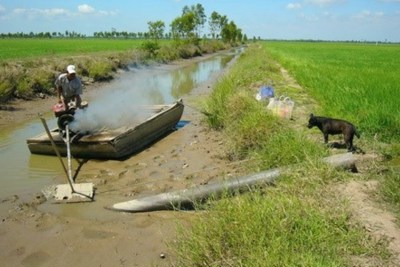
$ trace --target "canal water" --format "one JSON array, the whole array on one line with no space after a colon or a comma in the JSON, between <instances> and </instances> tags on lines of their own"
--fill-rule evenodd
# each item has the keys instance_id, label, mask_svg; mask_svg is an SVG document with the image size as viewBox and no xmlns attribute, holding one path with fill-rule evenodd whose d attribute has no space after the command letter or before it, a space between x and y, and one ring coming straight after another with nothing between
<instances>
[{"instance_id":1,"label":"canal water","mask_svg":"<svg viewBox=\"0 0 400 267\"><path fill-rule=\"evenodd\" d=\"M138 104L157 104L172 103L190 93L197 85L207 81L211 76L223 71L227 65L241 50L219 54L191 64L173 68L167 65L161 65L149 67L133 67L128 71L120 74L117 78L95 90L95 95L91 94L89 107L99 121L106 124L117 121L123 122L124 116L129 113L130 108ZM17 125L11 125L0 132L0 199L14 195L30 197L33 192L39 192L49 184L53 184L55 179L64 173L61 165L57 157L52 156L32 155L29 151L26 143L26 139L44 132L43 124L37 119ZM52 113L44 114L50 128L56 127L56 121Z\"/></svg>"}]
</instances>

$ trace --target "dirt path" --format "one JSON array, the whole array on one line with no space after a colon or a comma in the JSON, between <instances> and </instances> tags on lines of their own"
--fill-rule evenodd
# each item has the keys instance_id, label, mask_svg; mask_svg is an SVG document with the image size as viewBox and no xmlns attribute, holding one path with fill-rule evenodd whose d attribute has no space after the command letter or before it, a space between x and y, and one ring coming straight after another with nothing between
<instances>
[{"instance_id":1,"label":"dirt path","mask_svg":"<svg viewBox=\"0 0 400 267\"><path fill-rule=\"evenodd\" d=\"M385 239L388 243L389 250L393 253L393 257L389 266L396 266L400 266L400 233L399 228L396 223L396 218L389 211L385 209L374 200L374 195L376 194L378 183L377 181L352 181L346 184L343 184L337 187L338 192L349 201L349 205L355 219L362 223L365 229L369 232L371 236L377 240ZM387 266L375 259L365 258L359 258L354 260L359 263L357 266Z\"/></svg>"}]
</instances>

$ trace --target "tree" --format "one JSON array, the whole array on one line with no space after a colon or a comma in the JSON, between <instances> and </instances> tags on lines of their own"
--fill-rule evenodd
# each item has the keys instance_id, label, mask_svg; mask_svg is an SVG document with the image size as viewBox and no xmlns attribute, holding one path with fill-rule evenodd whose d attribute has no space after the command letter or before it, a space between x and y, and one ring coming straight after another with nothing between
<instances>
[{"instance_id":1,"label":"tree","mask_svg":"<svg viewBox=\"0 0 400 267\"><path fill-rule=\"evenodd\" d=\"M195 17L194 13L190 12L185 14L184 14L180 17L176 18L171 24L171 31L175 39L184 38L188 38L186 39L193 38L195 35L195 29L196 25L195 21Z\"/></svg>"},{"instance_id":2,"label":"tree","mask_svg":"<svg viewBox=\"0 0 400 267\"><path fill-rule=\"evenodd\" d=\"M194 5L190 6L192 7L186 6L185 5L182 12L182 16L191 13L194 15L194 19L195 27L194 25L195 32L197 35L197 37L199 37L201 33L201 29L202 29L207 19L206 18L205 11L202 5L201 4L198 4Z\"/></svg>"},{"instance_id":3,"label":"tree","mask_svg":"<svg viewBox=\"0 0 400 267\"><path fill-rule=\"evenodd\" d=\"M241 30L237 28L236 24L232 21L230 23L225 25L222 30L221 33L222 38L224 41L225 42L229 43L233 43L239 40L239 39L237 38L242 36Z\"/></svg>"},{"instance_id":4,"label":"tree","mask_svg":"<svg viewBox=\"0 0 400 267\"><path fill-rule=\"evenodd\" d=\"M241 29L237 29L236 32L236 41L241 42L242 42L243 38L242 30Z\"/></svg>"},{"instance_id":5,"label":"tree","mask_svg":"<svg viewBox=\"0 0 400 267\"><path fill-rule=\"evenodd\" d=\"M209 21L210 31L213 38L219 38L221 35L222 37L222 29L226 26L228 22L228 18L225 15L223 16L218 13L214 11L211 15Z\"/></svg>"},{"instance_id":6,"label":"tree","mask_svg":"<svg viewBox=\"0 0 400 267\"><path fill-rule=\"evenodd\" d=\"M220 31L220 21L221 15L218 13L214 11L211 15L209 21L210 33L213 39L216 39L218 34Z\"/></svg>"},{"instance_id":7,"label":"tree","mask_svg":"<svg viewBox=\"0 0 400 267\"><path fill-rule=\"evenodd\" d=\"M149 31L148 33L150 38L155 39L153 40L158 40L162 38L163 38L165 26L164 22L160 21L151 22L150 20L148 23L149 27Z\"/></svg>"},{"instance_id":8,"label":"tree","mask_svg":"<svg viewBox=\"0 0 400 267\"><path fill-rule=\"evenodd\" d=\"M149 21L148 24L149 28L148 32L144 33L146 39L150 37L150 40L146 40L142 45L142 49L143 49L148 52L151 56L156 56L157 52L160 48L159 41L159 39L163 38L165 24L161 21L157 21L153 22Z\"/></svg>"}]
</instances>

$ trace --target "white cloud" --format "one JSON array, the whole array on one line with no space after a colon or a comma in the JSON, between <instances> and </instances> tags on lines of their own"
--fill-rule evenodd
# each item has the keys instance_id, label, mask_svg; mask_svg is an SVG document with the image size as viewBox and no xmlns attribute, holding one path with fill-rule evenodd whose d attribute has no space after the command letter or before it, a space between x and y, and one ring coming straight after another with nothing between
<instances>
[{"instance_id":1,"label":"white cloud","mask_svg":"<svg viewBox=\"0 0 400 267\"><path fill-rule=\"evenodd\" d=\"M371 20L380 18L384 16L384 12L372 12L368 10L363 10L363 11L353 16L354 18L359 19L364 19Z\"/></svg>"},{"instance_id":2,"label":"white cloud","mask_svg":"<svg viewBox=\"0 0 400 267\"><path fill-rule=\"evenodd\" d=\"M78 6L78 12L81 14L93 14L103 16L110 16L115 15L118 13L115 11L109 11L101 10L97 10L93 7L89 5L85 4Z\"/></svg>"},{"instance_id":3,"label":"white cloud","mask_svg":"<svg viewBox=\"0 0 400 267\"><path fill-rule=\"evenodd\" d=\"M319 21L319 17L315 15L309 15L302 13L301 15L300 13L300 18L301 18L308 22L315 22Z\"/></svg>"},{"instance_id":4,"label":"white cloud","mask_svg":"<svg viewBox=\"0 0 400 267\"><path fill-rule=\"evenodd\" d=\"M37 9L33 8L31 9L17 8L13 10L13 13L18 15L29 16L27 17L45 16L52 17L62 15L68 15L69 13L69 11L65 9L58 8L48 9Z\"/></svg>"},{"instance_id":5,"label":"white cloud","mask_svg":"<svg viewBox=\"0 0 400 267\"><path fill-rule=\"evenodd\" d=\"M45 15L52 16L56 16L66 14L70 13L69 12L68 10L60 8L52 8L54 9L50 9L38 10L38 12L43 14Z\"/></svg>"},{"instance_id":6,"label":"white cloud","mask_svg":"<svg viewBox=\"0 0 400 267\"><path fill-rule=\"evenodd\" d=\"M100 10L96 13L100 15L109 16L115 15L118 13L114 11L108 11Z\"/></svg>"},{"instance_id":7,"label":"white cloud","mask_svg":"<svg viewBox=\"0 0 400 267\"><path fill-rule=\"evenodd\" d=\"M13 13L18 14L23 14L27 13L27 9L19 8L17 8L13 10Z\"/></svg>"},{"instance_id":8,"label":"white cloud","mask_svg":"<svg viewBox=\"0 0 400 267\"><path fill-rule=\"evenodd\" d=\"M320 6L323 6L335 4L344 2L347 0L306 0L305 2L309 4Z\"/></svg>"},{"instance_id":9,"label":"white cloud","mask_svg":"<svg viewBox=\"0 0 400 267\"><path fill-rule=\"evenodd\" d=\"M0 3L0 14L6 11L6 10Z\"/></svg>"},{"instance_id":10,"label":"white cloud","mask_svg":"<svg viewBox=\"0 0 400 267\"><path fill-rule=\"evenodd\" d=\"M61 8L44 9L32 8L28 9L22 8L15 8L12 13L13 15L18 16L23 16L31 19L39 17L48 18L53 18L61 15L65 17L72 17L76 16L80 14L91 14L105 16L115 15L118 12L112 11L97 11L92 7L88 5L84 4L78 6L78 12L71 12L70 10ZM0 15L1 13L1 7L0 5Z\"/></svg>"},{"instance_id":11,"label":"white cloud","mask_svg":"<svg viewBox=\"0 0 400 267\"><path fill-rule=\"evenodd\" d=\"M330 20L334 20L338 19L338 16L336 14L329 12L325 11L327 12L323 12L322 15L323 17Z\"/></svg>"},{"instance_id":12,"label":"white cloud","mask_svg":"<svg viewBox=\"0 0 400 267\"><path fill-rule=\"evenodd\" d=\"M300 3L290 3L287 5L287 9L298 9L302 7Z\"/></svg>"},{"instance_id":13,"label":"white cloud","mask_svg":"<svg viewBox=\"0 0 400 267\"><path fill-rule=\"evenodd\" d=\"M95 11L96 10L92 7L86 4L82 4L84 5L79 5L78 8L79 13L89 14L90 13L94 13Z\"/></svg>"}]
</instances>

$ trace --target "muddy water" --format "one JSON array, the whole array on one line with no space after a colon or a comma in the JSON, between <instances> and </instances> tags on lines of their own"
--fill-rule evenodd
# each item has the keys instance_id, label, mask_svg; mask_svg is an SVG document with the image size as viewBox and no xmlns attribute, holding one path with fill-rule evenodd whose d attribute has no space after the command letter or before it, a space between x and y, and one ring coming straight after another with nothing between
<instances>
[{"instance_id":1,"label":"muddy water","mask_svg":"<svg viewBox=\"0 0 400 267\"><path fill-rule=\"evenodd\" d=\"M97 117L101 119L121 117L132 104L154 104L171 103L188 94L198 85L208 80L212 76L222 71L227 65L240 51L218 55L188 65L180 66L162 65L151 67L137 67L120 74L118 78L96 90L96 94L89 94L90 108L98 112ZM30 154L26 144L26 139L43 132L44 128L39 119L19 125L13 125L0 132L0 199L14 195L22 197L31 198L33 193L38 192L47 185L59 183L60 179L66 179L60 163L57 157ZM52 114L45 114L49 128L56 127L56 121ZM113 116L109 116L111 109Z\"/></svg>"}]
</instances>

